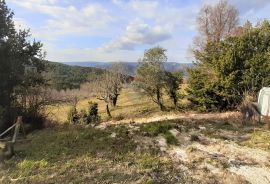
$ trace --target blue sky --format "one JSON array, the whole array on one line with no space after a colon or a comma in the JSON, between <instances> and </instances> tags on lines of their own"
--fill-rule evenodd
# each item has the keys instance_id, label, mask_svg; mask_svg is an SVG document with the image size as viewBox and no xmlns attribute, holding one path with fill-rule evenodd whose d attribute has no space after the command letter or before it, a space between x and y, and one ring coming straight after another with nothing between
<instances>
[{"instance_id":1,"label":"blue sky","mask_svg":"<svg viewBox=\"0 0 270 184\"><path fill-rule=\"evenodd\" d=\"M189 50L193 39L196 34L196 17L201 7L205 4L212 4L217 3L217 0L162 0L158 1L152 0L50 0L6 0L7 4L15 13L15 24L17 28L30 28L34 38L44 43L44 49L47 53L46 59L53 61L65 62L72 61L136 61L143 56L144 50L157 45L161 46L167 49L168 60L176 62L192 62L192 55ZM231 4L238 8L240 16L240 24L248 20L255 24L258 20L270 19L270 0L228 0Z\"/></svg>"}]
</instances>

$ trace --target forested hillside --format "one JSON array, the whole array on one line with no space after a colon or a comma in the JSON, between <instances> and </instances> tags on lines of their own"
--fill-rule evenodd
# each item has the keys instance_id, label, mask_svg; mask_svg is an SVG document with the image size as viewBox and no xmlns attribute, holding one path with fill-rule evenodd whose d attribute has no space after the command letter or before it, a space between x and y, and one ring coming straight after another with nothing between
<instances>
[{"instance_id":1,"label":"forested hillside","mask_svg":"<svg viewBox=\"0 0 270 184\"><path fill-rule=\"evenodd\" d=\"M92 67L106 69L111 67L115 62L97 62L92 61L88 62L67 62L63 63L71 66L73 66ZM193 63L185 63L171 62L168 62L164 63L164 66L167 71L174 72L179 70L183 70L187 68L188 67L192 67L193 65ZM138 62L119 62L124 65L126 72L130 75L134 75L137 68L139 64Z\"/></svg>"},{"instance_id":2,"label":"forested hillside","mask_svg":"<svg viewBox=\"0 0 270 184\"><path fill-rule=\"evenodd\" d=\"M65 89L63 90L70 89L75 89L80 88L80 85L86 82L88 82L96 78L96 76L100 75L103 73L103 69L95 68L91 67L71 66L65 64L54 62L45 61L45 70L46 72L44 74L47 81L50 86L58 90Z\"/></svg>"}]
</instances>

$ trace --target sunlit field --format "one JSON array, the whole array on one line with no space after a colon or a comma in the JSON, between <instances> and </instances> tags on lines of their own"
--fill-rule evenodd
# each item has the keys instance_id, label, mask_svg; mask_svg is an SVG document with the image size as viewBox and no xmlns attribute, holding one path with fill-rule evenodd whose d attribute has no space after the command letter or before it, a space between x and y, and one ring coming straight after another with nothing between
<instances>
[{"instance_id":1,"label":"sunlit field","mask_svg":"<svg viewBox=\"0 0 270 184\"><path fill-rule=\"evenodd\" d=\"M122 90L117 103L117 107L113 108L111 106L111 113L113 118L121 120L122 119L143 117L152 116L156 114L161 114L167 112L161 112L158 106L154 103L147 97L131 88L126 88ZM58 104L54 106L49 106L46 111L49 115L49 119L59 123L63 123L67 122L67 115L71 107L71 104ZM99 112L102 120L104 121L107 120L107 115L105 109L105 102L101 100L94 98L89 98L85 99L80 99L77 105L77 110L79 111L83 109L87 110L88 104L90 101L98 103ZM168 99L169 98L165 98L166 106L171 107L173 106Z\"/></svg>"}]
</instances>

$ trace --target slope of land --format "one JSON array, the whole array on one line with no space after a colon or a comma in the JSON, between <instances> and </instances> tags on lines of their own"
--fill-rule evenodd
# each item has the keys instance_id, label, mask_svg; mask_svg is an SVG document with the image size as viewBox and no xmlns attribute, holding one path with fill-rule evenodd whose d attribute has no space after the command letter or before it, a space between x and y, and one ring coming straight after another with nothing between
<instances>
[{"instance_id":1,"label":"slope of land","mask_svg":"<svg viewBox=\"0 0 270 184\"><path fill-rule=\"evenodd\" d=\"M28 142L16 144L16 155L10 160L3 164L0 173L0 183L7 183L90 183L206 183L270 183L270 131L261 125L249 125L243 126L236 121L234 116L217 116L211 120L194 119L178 120L171 120L141 124L132 123L123 125L113 125L104 127L80 126L73 126L69 125L52 127L47 129L35 132L27 136Z\"/></svg>"},{"instance_id":2,"label":"slope of land","mask_svg":"<svg viewBox=\"0 0 270 184\"><path fill-rule=\"evenodd\" d=\"M15 148L15 156L0 166L0 183L107 183L170 183L223 183L227 184L250 183L255 184L270 183L270 130L263 124L253 124L249 123L243 124L241 115L237 112L213 113L203 113L172 111L160 112L157 105L144 96L130 88L124 88L120 96L117 107L112 109L113 119L107 120L104 102L91 98L81 99L78 103L78 110L86 109L90 100L98 102L102 121L99 125L72 125L67 123L67 114L71 106L65 103L47 107L47 111L51 114L49 118L56 123L43 130L33 132L27 136L27 141L16 143ZM169 99L165 96L166 107L171 110L173 106ZM185 105L185 100L181 100L180 107Z\"/></svg>"}]
</instances>

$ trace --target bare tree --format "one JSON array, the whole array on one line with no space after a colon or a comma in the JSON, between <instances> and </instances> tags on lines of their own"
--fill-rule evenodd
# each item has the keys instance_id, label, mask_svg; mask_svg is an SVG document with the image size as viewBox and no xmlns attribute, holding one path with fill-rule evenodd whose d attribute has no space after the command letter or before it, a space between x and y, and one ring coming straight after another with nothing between
<instances>
[{"instance_id":1,"label":"bare tree","mask_svg":"<svg viewBox=\"0 0 270 184\"><path fill-rule=\"evenodd\" d=\"M198 29L201 35L201 39L205 41L211 41L218 42L233 32L236 27L237 29L238 23L238 10L233 6L228 3L227 0L220 0L217 4L213 6L209 5L206 5L201 9L197 18ZM198 37L196 42L199 42Z\"/></svg>"},{"instance_id":2,"label":"bare tree","mask_svg":"<svg viewBox=\"0 0 270 184\"><path fill-rule=\"evenodd\" d=\"M111 87L111 91L110 102L113 107L115 107L117 103L118 97L122 88L124 83L125 83L127 76L125 73L125 70L123 64L119 63L114 63L109 70L110 77Z\"/></svg>"},{"instance_id":3,"label":"bare tree","mask_svg":"<svg viewBox=\"0 0 270 184\"><path fill-rule=\"evenodd\" d=\"M124 68L122 64L118 63L116 63L111 66L106 72L97 78L97 79L94 83L94 89L97 99L102 100L106 103L106 111L108 116L111 117L110 108L109 110L109 105L116 106L118 98L119 95L124 83L125 83L126 76L124 73Z\"/></svg>"}]
</instances>

